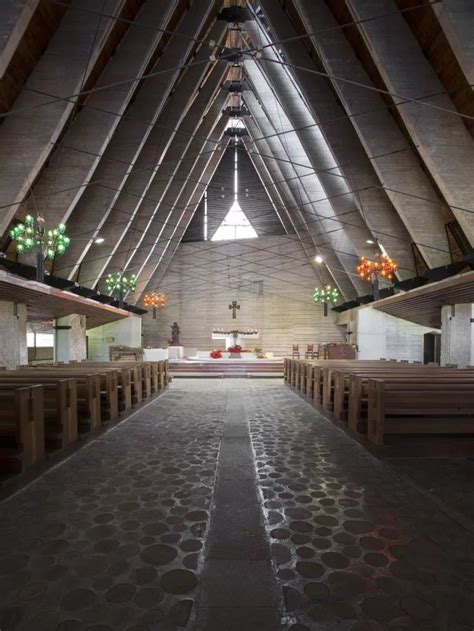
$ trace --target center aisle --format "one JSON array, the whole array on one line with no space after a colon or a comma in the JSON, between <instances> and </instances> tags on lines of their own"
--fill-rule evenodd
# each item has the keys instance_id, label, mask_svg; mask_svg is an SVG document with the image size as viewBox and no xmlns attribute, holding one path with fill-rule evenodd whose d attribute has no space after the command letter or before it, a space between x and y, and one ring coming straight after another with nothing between
<instances>
[{"instance_id":1,"label":"center aisle","mask_svg":"<svg viewBox=\"0 0 474 631\"><path fill-rule=\"evenodd\" d=\"M257 629L261 631L274 631L281 628L279 622L279 594L273 574L269 542L266 536L261 501L256 479L254 458L243 396L248 389L246 380L236 381L229 387L229 380L223 380L226 385L227 405L225 424L221 443L213 505L210 520L210 528L205 553L205 562L201 592L198 599L198 620L197 631L241 631L245 629Z\"/></svg>"},{"instance_id":2,"label":"center aisle","mask_svg":"<svg viewBox=\"0 0 474 631\"><path fill-rule=\"evenodd\" d=\"M471 535L427 497L315 411L304 400L276 380L176 380L167 393L0 505L0 628L5 631L241 631L471 631L474 626L474 548Z\"/></svg>"}]
</instances>

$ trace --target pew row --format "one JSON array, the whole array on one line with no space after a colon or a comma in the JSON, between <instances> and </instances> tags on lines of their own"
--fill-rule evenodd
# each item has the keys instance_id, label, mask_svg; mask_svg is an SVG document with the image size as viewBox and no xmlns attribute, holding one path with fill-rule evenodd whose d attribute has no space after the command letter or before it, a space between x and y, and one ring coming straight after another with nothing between
<instances>
[{"instance_id":1,"label":"pew row","mask_svg":"<svg viewBox=\"0 0 474 631\"><path fill-rule=\"evenodd\" d=\"M15 371L1 370L0 378L0 472L4 474L18 473L44 460L46 452L54 452L76 443L78 439L98 431L109 421L117 420L121 414L130 412L134 405L140 404L165 388L167 384L167 362L141 363L108 362L102 363L83 362L74 364L46 365L34 367L24 366ZM41 397L41 405L37 402Z\"/></svg>"},{"instance_id":2,"label":"pew row","mask_svg":"<svg viewBox=\"0 0 474 631\"><path fill-rule=\"evenodd\" d=\"M0 379L0 391L7 391L17 387L41 386L43 390L44 430L45 448L51 450L60 449L76 441L78 437L77 385L76 380L64 378L60 379L45 377L25 377L21 374L13 375L7 372L2 372Z\"/></svg>"},{"instance_id":3,"label":"pew row","mask_svg":"<svg viewBox=\"0 0 474 631\"><path fill-rule=\"evenodd\" d=\"M41 386L12 385L6 389L0 389L0 466L2 471L6 473L17 473L41 462L44 458L44 425L43 390Z\"/></svg>"},{"instance_id":4,"label":"pew row","mask_svg":"<svg viewBox=\"0 0 474 631\"><path fill-rule=\"evenodd\" d=\"M461 434L474 434L474 380L470 383L439 383L387 382L371 378L368 383L368 439L376 445L384 445L386 435L440 434L444 435Z\"/></svg>"},{"instance_id":5,"label":"pew row","mask_svg":"<svg viewBox=\"0 0 474 631\"><path fill-rule=\"evenodd\" d=\"M462 369L432 365L426 366L416 363L370 360L318 360L314 361L288 360L285 369L286 381L311 399L320 410L333 421L346 423L351 430L367 436L370 441L378 445L384 444L384 434L459 434L474 433L465 407L470 405L469 393L474 392L474 372L472 368ZM380 405L374 407L368 398L376 396L369 393L369 385L374 380L381 385L377 388L387 388L387 392L397 392L396 396L403 398L406 385L406 400L410 402L411 415L403 413L403 404L400 408L403 419L395 422L398 407L389 408L389 422L385 422L385 412L380 412ZM443 396L438 399L438 407L442 412L431 416L424 393L437 389L446 394L447 407L442 408ZM450 404L457 399L452 392L467 396L466 401L457 407ZM446 422L450 411L456 422ZM375 418L370 429L369 412Z\"/></svg>"},{"instance_id":6,"label":"pew row","mask_svg":"<svg viewBox=\"0 0 474 631\"><path fill-rule=\"evenodd\" d=\"M77 404L77 415L78 429L80 433L96 432L100 429L102 424L101 413L101 391L100 374L91 372L80 372L66 371L64 367L54 369L49 369L49 367L24 368L20 371L10 371L2 372L1 377L7 376L15 378L19 376L24 377L29 379L30 383L41 383L43 379L48 378L57 379L65 377L76 380Z\"/></svg>"}]
</instances>

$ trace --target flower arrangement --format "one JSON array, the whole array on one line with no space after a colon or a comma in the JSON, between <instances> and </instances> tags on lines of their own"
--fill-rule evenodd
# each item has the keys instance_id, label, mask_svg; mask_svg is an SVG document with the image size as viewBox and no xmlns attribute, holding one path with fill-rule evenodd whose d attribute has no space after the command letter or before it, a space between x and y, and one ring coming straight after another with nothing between
<instances>
[{"instance_id":1,"label":"flower arrangement","mask_svg":"<svg viewBox=\"0 0 474 631\"><path fill-rule=\"evenodd\" d=\"M230 347L226 350L230 353L240 353L242 352L242 348L240 345L237 345Z\"/></svg>"},{"instance_id":2,"label":"flower arrangement","mask_svg":"<svg viewBox=\"0 0 474 631\"><path fill-rule=\"evenodd\" d=\"M220 350L214 350L210 352L210 357L215 359L219 359L222 358L222 354Z\"/></svg>"}]
</instances>

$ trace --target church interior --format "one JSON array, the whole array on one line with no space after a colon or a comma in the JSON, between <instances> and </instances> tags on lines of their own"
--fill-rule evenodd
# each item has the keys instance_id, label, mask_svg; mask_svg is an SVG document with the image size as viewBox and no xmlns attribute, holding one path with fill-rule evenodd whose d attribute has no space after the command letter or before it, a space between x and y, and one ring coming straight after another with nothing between
<instances>
[{"instance_id":1,"label":"church interior","mask_svg":"<svg viewBox=\"0 0 474 631\"><path fill-rule=\"evenodd\" d=\"M473 631L474 611L474 0L0 0L0 631Z\"/></svg>"}]
</instances>

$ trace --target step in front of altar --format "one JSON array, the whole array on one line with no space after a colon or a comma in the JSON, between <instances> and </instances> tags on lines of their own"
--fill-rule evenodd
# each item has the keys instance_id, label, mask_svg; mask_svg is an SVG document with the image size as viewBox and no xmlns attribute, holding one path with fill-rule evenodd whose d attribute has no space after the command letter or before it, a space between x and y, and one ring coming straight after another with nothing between
<instances>
[{"instance_id":1,"label":"step in front of altar","mask_svg":"<svg viewBox=\"0 0 474 631\"><path fill-rule=\"evenodd\" d=\"M283 360L266 360L248 361L238 360L216 359L211 361L186 360L180 361L171 361L169 365L170 373L176 377L219 377L223 378L228 377L283 377Z\"/></svg>"}]
</instances>

